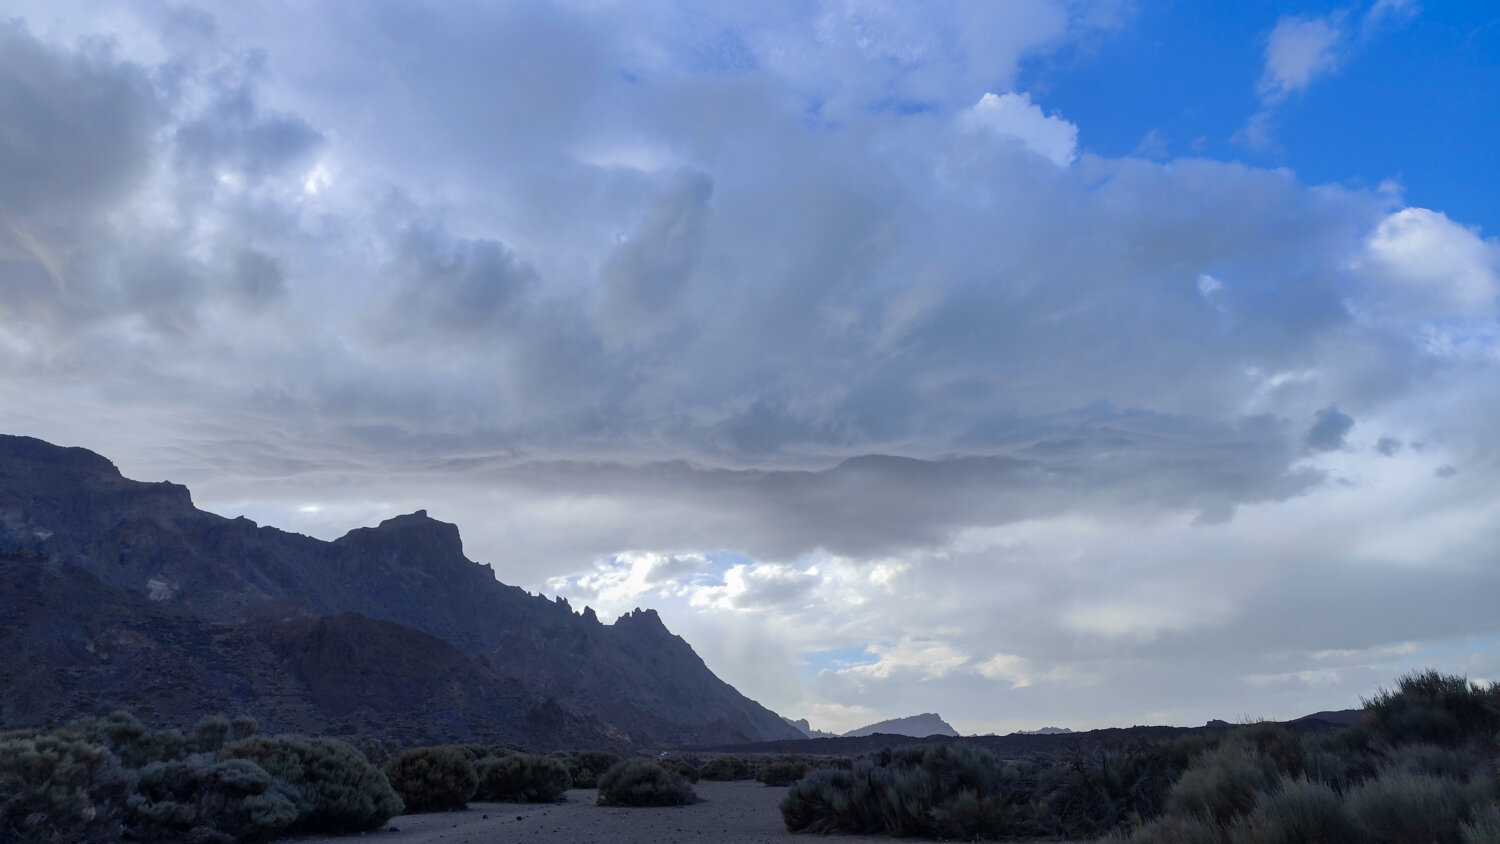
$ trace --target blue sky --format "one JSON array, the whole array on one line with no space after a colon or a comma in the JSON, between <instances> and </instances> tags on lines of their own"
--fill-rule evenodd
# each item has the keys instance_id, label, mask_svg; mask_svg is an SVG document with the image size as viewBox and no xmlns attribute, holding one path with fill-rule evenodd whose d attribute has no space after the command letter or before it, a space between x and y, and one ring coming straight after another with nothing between
<instances>
[{"instance_id":1,"label":"blue sky","mask_svg":"<svg viewBox=\"0 0 1500 844\"><path fill-rule=\"evenodd\" d=\"M1136 5L1128 25L1078 47L1035 62L1023 70L1021 84L1043 92L1047 106L1081 124L1080 146L1099 155L1118 156L1140 151L1149 133L1156 132L1162 155L1196 155L1293 170L1306 182L1371 187L1391 179L1403 186L1407 200L1493 231L1500 223L1494 198L1500 192L1491 139L1500 136L1500 25L1493 10L1477 3L1394 4L1380 21L1361 27L1370 6L1322 3L1215 4L1174 2ZM1260 105L1256 92L1270 35L1280 19L1334 20L1341 35L1331 49L1333 61L1275 111L1274 144L1259 148L1236 142L1233 137Z\"/></svg>"},{"instance_id":2,"label":"blue sky","mask_svg":"<svg viewBox=\"0 0 1500 844\"><path fill-rule=\"evenodd\" d=\"M652 606L722 677L783 714L832 730L932 710L968 732L1295 715L1348 705L1413 665L1497 678L1500 517L1500 219L1495 204L1500 15L1474 3L1206 4L1071 0L905 3L869 0L745 4L588 0L321 5L19 0L0 29L0 413L0 429L101 451L132 477L189 484L201 507L327 538L417 508L459 525L469 554L507 581L612 615Z\"/></svg>"}]
</instances>

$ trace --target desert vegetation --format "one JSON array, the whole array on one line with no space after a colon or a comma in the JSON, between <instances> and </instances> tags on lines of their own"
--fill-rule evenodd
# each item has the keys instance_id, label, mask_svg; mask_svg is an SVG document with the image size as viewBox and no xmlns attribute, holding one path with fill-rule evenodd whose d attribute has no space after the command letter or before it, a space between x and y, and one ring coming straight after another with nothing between
<instances>
[{"instance_id":1,"label":"desert vegetation","mask_svg":"<svg viewBox=\"0 0 1500 844\"><path fill-rule=\"evenodd\" d=\"M600 777L598 803L607 806L669 806L690 804L697 800L697 796L690 784L679 775L667 770L655 762L642 759L629 759L616 764Z\"/></svg>"},{"instance_id":2,"label":"desert vegetation","mask_svg":"<svg viewBox=\"0 0 1500 844\"><path fill-rule=\"evenodd\" d=\"M857 759L850 769L814 770L791 786L780 808L791 831L888 834L905 837L987 839L1042 837L1098 838L1101 844L1276 844L1364 842L1466 844L1500 841L1500 691L1426 670L1409 674L1364 702L1363 722L1339 731L1299 733L1283 725L1257 723L1168 741L1003 761L982 749L961 745L909 746Z\"/></svg>"},{"instance_id":3,"label":"desert vegetation","mask_svg":"<svg viewBox=\"0 0 1500 844\"><path fill-rule=\"evenodd\" d=\"M397 814L459 809L471 801L544 803L562 800L569 787L596 787L603 806L670 806L694 804L696 780L751 780L786 789L779 811L792 832L869 834L938 839L1066 838L1112 844L1274 844L1363 842L1469 844L1500 840L1500 690L1427 670L1407 675L1365 700L1361 721L1347 728L1301 731L1274 723L1251 723L1163 740L1075 747L1065 752L1004 759L975 744L908 745L855 758L800 755L678 755L653 761L588 750L536 755L508 747L448 745L399 749L382 742L288 735L259 735L254 720L205 717L190 731L152 729L124 711L49 728L0 732L0 842L184 841L255 842L302 834L348 834L376 830Z\"/></svg>"}]
</instances>

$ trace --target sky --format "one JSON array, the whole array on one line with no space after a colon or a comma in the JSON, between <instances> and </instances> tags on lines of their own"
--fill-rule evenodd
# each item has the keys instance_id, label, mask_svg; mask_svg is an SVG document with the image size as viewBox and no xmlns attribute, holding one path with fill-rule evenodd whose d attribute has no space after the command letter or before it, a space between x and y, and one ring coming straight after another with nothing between
<instances>
[{"instance_id":1,"label":"sky","mask_svg":"<svg viewBox=\"0 0 1500 844\"><path fill-rule=\"evenodd\" d=\"M1350 706L1412 667L1500 679L1500 323L1500 166L1500 9L1414 0L1232 4L1106 0L694 2L599 0L219 4L10 0L0 18L0 430L98 450L134 479L186 483L201 508L327 539L417 508L460 526L467 553L507 582L612 616L651 606L729 683L780 713L829 731L934 710L965 733L1291 716Z\"/></svg>"}]
</instances>

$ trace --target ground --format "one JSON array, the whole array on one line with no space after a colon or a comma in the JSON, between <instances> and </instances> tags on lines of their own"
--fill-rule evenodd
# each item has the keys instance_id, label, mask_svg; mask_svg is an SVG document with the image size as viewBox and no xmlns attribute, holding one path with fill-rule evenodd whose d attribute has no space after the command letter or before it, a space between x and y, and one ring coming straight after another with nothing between
<instances>
[{"instance_id":1,"label":"ground","mask_svg":"<svg viewBox=\"0 0 1500 844\"><path fill-rule=\"evenodd\" d=\"M767 787L755 781L701 782L694 786L702 801L690 806L658 808L617 808L596 806L597 790L571 789L564 804L472 803L467 811L398 816L381 830L364 837L385 844L513 844L539 844L546 842L633 844L677 844L791 842L802 844L870 844L891 839L866 836L796 835L785 830L778 805L787 789ZM297 844L349 844L349 837L297 839Z\"/></svg>"}]
</instances>

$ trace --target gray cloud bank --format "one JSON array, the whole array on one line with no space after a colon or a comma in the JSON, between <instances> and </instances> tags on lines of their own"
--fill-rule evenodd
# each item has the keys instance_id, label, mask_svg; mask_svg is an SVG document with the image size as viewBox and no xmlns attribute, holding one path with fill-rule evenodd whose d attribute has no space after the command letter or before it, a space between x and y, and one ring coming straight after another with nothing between
<instances>
[{"instance_id":1,"label":"gray cloud bank","mask_svg":"<svg viewBox=\"0 0 1500 844\"><path fill-rule=\"evenodd\" d=\"M859 5L780 5L754 18L726 6L691 16L667 6L458 5L428 14L377 2L252 19L243 11L108 11L99 21L132 21L112 36L36 6L0 27L0 419L9 430L96 448L139 477L187 482L207 505L326 535L418 506L461 524L474 557L495 561L506 579L619 603L659 599L730 681L769 687L775 705L854 719L881 693L900 703L946 681L976 701L961 717L980 725L983 689L1036 690L1115 678L1126 664L1175 695L1212 662L1217 695L1313 682L1309 705L1378 674L1373 657L1327 680L1325 652L1495 633L1443 625L1448 599L1490 588L1473 553L1494 478L1496 244L1433 210L1405 208L1396 194L1301 184L1294 173L1199 159L1105 159L1087 152L1088 127L1002 102L1021 62L1123 21L1104 5L955 5L926 18ZM630 551L687 554L703 568L604 593ZM869 646L870 669L830 668L801 686L784 679L799 654ZM985 621L1011 594L1033 597L1023 625ZM911 653L954 668L915 685L903 679ZM752 647L785 656L780 679L735 656ZM1434 620L1370 628L1361 613ZM805 632L772 635L756 625L773 616ZM714 567L715 552L747 556L742 569ZM1155 711L1143 690L1119 718ZM1361 583L1360 600L1333 611L1349 582ZM1307 624L1266 623L1296 605ZM923 610L897 610L896 582ZM1414 577L1435 606L1413 606Z\"/></svg>"}]
</instances>

